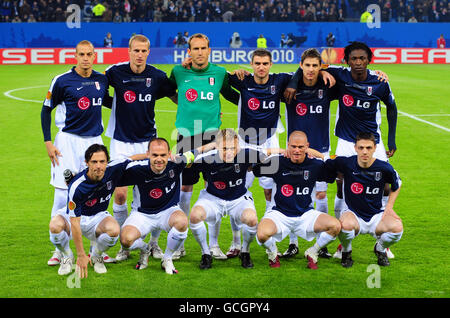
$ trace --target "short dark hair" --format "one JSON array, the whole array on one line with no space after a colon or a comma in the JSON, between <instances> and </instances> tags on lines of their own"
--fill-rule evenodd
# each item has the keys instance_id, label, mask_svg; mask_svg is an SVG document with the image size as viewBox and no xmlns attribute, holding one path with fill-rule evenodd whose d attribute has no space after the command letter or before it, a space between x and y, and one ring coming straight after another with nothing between
<instances>
[{"instance_id":1,"label":"short dark hair","mask_svg":"<svg viewBox=\"0 0 450 318\"><path fill-rule=\"evenodd\" d=\"M254 50L251 56L251 61L253 62L254 57L257 56L261 57L268 56L271 62L272 60L272 56L271 52L263 48L258 48Z\"/></svg>"},{"instance_id":2,"label":"short dark hair","mask_svg":"<svg viewBox=\"0 0 450 318\"><path fill-rule=\"evenodd\" d=\"M208 37L205 35L201 33L196 33L192 35L191 35L189 39L188 40L188 46L190 50L191 48L191 41L196 38L203 39L207 41L208 49L209 47L210 41Z\"/></svg>"},{"instance_id":3,"label":"short dark hair","mask_svg":"<svg viewBox=\"0 0 450 318\"><path fill-rule=\"evenodd\" d=\"M169 151L170 151L170 147L168 142L165 138L159 137L155 137L151 139L148 144L148 150L150 150L150 147L151 143L155 142L160 143L164 143L166 144Z\"/></svg>"},{"instance_id":4,"label":"short dark hair","mask_svg":"<svg viewBox=\"0 0 450 318\"><path fill-rule=\"evenodd\" d=\"M301 59L301 63L303 64L306 58L316 58L319 60L319 64L321 64L322 61L321 56L318 50L314 48L310 48L306 50L302 53Z\"/></svg>"},{"instance_id":5,"label":"short dark hair","mask_svg":"<svg viewBox=\"0 0 450 318\"><path fill-rule=\"evenodd\" d=\"M92 157L94 153L100 152L104 152L106 154L107 160L108 162L110 159L109 154L106 146L105 146L101 144L91 144L93 145L89 146L85 152L85 161L88 162L89 162Z\"/></svg>"},{"instance_id":6,"label":"short dark hair","mask_svg":"<svg viewBox=\"0 0 450 318\"><path fill-rule=\"evenodd\" d=\"M370 132L361 132L356 135L355 143L356 143L360 140L369 140L376 144L375 136Z\"/></svg>"},{"instance_id":7,"label":"short dark hair","mask_svg":"<svg viewBox=\"0 0 450 318\"><path fill-rule=\"evenodd\" d=\"M350 53L355 50L359 50L360 49L366 51L366 52L368 56L369 63L371 62L372 58L373 55L371 50L366 44L362 42L355 41L353 42L352 42L344 48L344 60L348 63Z\"/></svg>"}]
</instances>

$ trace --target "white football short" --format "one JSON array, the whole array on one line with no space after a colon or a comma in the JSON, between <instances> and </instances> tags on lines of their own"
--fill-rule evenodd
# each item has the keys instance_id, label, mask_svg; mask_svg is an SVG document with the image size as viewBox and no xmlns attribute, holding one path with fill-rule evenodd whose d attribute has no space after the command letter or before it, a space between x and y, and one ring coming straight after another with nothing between
<instances>
[{"instance_id":1,"label":"white football short","mask_svg":"<svg viewBox=\"0 0 450 318\"><path fill-rule=\"evenodd\" d=\"M156 214L148 214L140 212L136 210L132 210L128 218L127 218L122 226L122 228L128 225L133 226L138 229L143 239L146 235L154 230L159 229L168 232L170 231L169 220L172 214L176 211L182 211L178 204Z\"/></svg>"},{"instance_id":2,"label":"white football short","mask_svg":"<svg viewBox=\"0 0 450 318\"><path fill-rule=\"evenodd\" d=\"M258 145L247 143L239 136L239 144L241 148L249 148L257 150L266 153L265 150L269 148L279 148L279 139L277 134L273 135L262 144ZM259 177L259 185L264 189L272 189L274 182L272 178L266 177ZM246 188L251 188L254 178L253 172L247 173Z\"/></svg>"},{"instance_id":3,"label":"white football short","mask_svg":"<svg viewBox=\"0 0 450 318\"><path fill-rule=\"evenodd\" d=\"M135 143L127 142L120 141L115 139L111 139L110 146L110 150L109 148L111 160L128 158L134 155L139 154L145 154L148 149L148 141Z\"/></svg>"},{"instance_id":4,"label":"white football short","mask_svg":"<svg viewBox=\"0 0 450 318\"><path fill-rule=\"evenodd\" d=\"M99 224L107 217L112 217L110 213L107 211L103 211L91 216L87 216L83 215L81 216L80 225L82 233L87 239L91 241L95 241L96 239L96 230Z\"/></svg>"},{"instance_id":5,"label":"white football short","mask_svg":"<svg viewBox=\"0 0 450 318\"><path fill-rule=\"evenodd\" d=\"M343 215L345 213L351 213L354 215L358 222L359 226L360 229L358 233L355 233L355 236L360 235L369 234L375 238L377 238L376 231L376 229L383 215L383 212L378 213L376 214L367 222L363 219L358 216L357 214L350 210L348 210L341 214Z\"/></svg>"},{"instance_id":6,"label":"white football short","mask_svg":"<svg viewBox=\"0 0 450 318\"><path fill-rule=\"evenodd\" d=\"M85 157L85 152L87 148L93 144L103 144L101 136L93 137L84 137L60 131L55 136L54 146L60 151L62 156L58 157L59 165L55 165L55 168L51 163L51 177L50 184L57 188L63 189L67 189L63 173L66 169L70 169L73 173L77 173L86 168Z\"/></svg>"},{"instance_id":7,"label":"white football short","mask_svg":"<svg viewBox=\"0 0 450 318\"><path fill-rule=\"evenodd\" d=\"M251 209L256 210L252 196L251 192L247 191L245 195L237 199L233 200L224 200L217 197L209 193L204 189L200 193L198 199L194 205L195 206L202 206L206 213L206 218L205 222L210 226L215 224L224 216L228 215L232 218L239 229L242 227L242 223L241 219L242 213L245 209Z\"/></svg>"},{"instance_id":8,"label":"white football short","mask_svg":"<svg viewBox=\"0 0 450 318\"><path fill-rule=\"evenodd\" d=\"M354 147L355 147L355 143L339 138L338 139L336 150L336 156L340 156L349 157L357 154ZM388 161L385 148L382 140L380 136L380 141L377 145L374 155L375 158L386 162Z\"/></svg>"},{"instance_id":9,"label":"white football short","mask_svg":"<svg viewBox=\"0 0 450 318\"><path fill-rule=\"evenodd\" d=\"M276 242L280 242L287 236L292 232L296 235L308 241L313 240L319 234L314 232L314 225L318 217L323 213L316 210L312 209L306 212L302 215L298 217L291 217L287 216L280 212L276 210L272 209L267 211L262 219L268 219L272 220L275 224L277 228L276 234L272 236Z\"/></svg>"},{"instance_id":10,"label":"white football short","mask_svg":"<svg viewBox=\"0 0 450 318\"><path fill-rule=\"evenodd\" d=\"M96 230L99 224L107 217L112 215L107 211L103 211L91 216L81 215L80 222L80 227L83 235L87 238L92 241L96 241ZM64 218L68 225L70 230L70 239L72 239L72 235L70 218L69 213L66 213L67 209L68 208L64 207L56 211L55 215L59 215Z\"/></svg>"}]
</instances>

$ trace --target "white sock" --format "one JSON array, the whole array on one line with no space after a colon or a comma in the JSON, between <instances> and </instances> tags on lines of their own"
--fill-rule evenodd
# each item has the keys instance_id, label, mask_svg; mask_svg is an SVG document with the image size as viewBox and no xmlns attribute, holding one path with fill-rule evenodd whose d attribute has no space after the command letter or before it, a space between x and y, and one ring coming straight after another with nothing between
<instances>
[{"instance_id":1,"label":"white sock","mask_svg":"<svg viewBox=\"0 0 450 318\"><path fill-rule=\"evenodd\" d=\"M403 232L404 231L397 233L390 232L386 232L381 235L378 241L379 244L377 244L377 250L381 252L386 252L386 248L387 248L396 243L401 239Z\"/></svg>"},{"instance_id":2,"label":"white sock","mask_svg":"<svg viewBox=\"0 0 450 318\"><path fill-rule=\"evenodd\" d=\"M351 246L352 241L355 237L355 231L353 230L349 231L345 230L342 229L338 236L340 241L343 248L342 251L344 252L348 252L352 250L352 244Z\"/></svg>"},{"instance_id":3,"label":"white sock","mask_svg":"<svg viewBox=\"0 0 450 318\"><path fill-rule=\"evenodd\" d=\"M54 198L53 205L51 213L51 218L53 218L58 210L66 207L67 206L67 202L68 190L64 189L56 188L54 190Z\"/></svg>"},{"instance_id":4,"label":"white sock","mask_svg":"<svg viewBox=\"0 0 450 318\"><path fill-rule=\"evenodd\" d=\"M192 232L194 236L194 237L199 244L202 250L202 255L205 254L209 254L210 256L210 251L206 238L207 231L204 222L200 222L195 224L191 223L190 226Z\"/></svg>"},{"instance_id":5,"label":"white sock","mask_svg":"<svg viewBox=\"0 0 450 318\"><path fill-rule=\"evenodd\" d=\"M265 211L268 211L272 206L272 205L271 201L267 201L266 199L266 204Z\"/></svg>"},{"instance_id":6,"label":"white sock","mask_svg":"<svg viewBox=\"0 0 450 318\"><path fill-rule=\"evenodd\" d=\"M241 233L240 229L237 225L233 217L230 217L230 222L232 231L233 239L233 245L238 249L242 248L241 247Z\"/></svg>"},{"instance_id":7,"label":"white sock","mask_svg":"<svg viewBox=\"0 0 450 318\"><path fill-rule=\"evenodd\" d=\"M142 238L137 238L129 248L123 248L126 250L135 250L137 249L142 250L146 249L148 245Z\"/></svg>"},{"instance_id":8,"label":"white sock","mask_svg":"<svg viewBox=\"0 0 450 318\"><path fill-rule=\"evenodd\" d=\"M289 244L296 244L294 245L298 246L298 239L297 235L291 232L289 234Z\"/></svg>"},{"instance_id":9,"label":"white sock","mask_svg":"<svg viewBox=\"0 0 450 318\"><path fill-rule=\"evenodd\" d=\"M221 219L220 219L214 224L208 224L209 236L209 246L212 247L214 246L218 246L218 237L220 230L221 223Z\"/></svg>"},{"instance_id":10,"label":"white sock","mask_svg":"<svg viewBox=\"0 0 450 318\"><path fill-rule=\"evenodd\" d=\"M388 201L389 197L390 196L387 196L383 195L382 198L382 209L384 210L385 207Z\"/></svg>"},{"instance_id":11,"label":"white sock","mask_svg":"<svg viewBox=\"0 0 450 318\"><path fill-rule=\"evenodd\" d=\"M327 197L326 197L322 199L315 199L316 205L316 210L321 212L329 214L328 213L328 204Z\"/></svg>"},{"instance_id":12,"label":"white sock","mask_svg":"<svg viewBox=\"0 0 450 318\"><path fill-rule=\"evenodd\" d=\"M263 243L261 243L258 239L256 235L256 240L259 245L263 246L267 249L272 253L276 253L277 251L277 247L275 243L275 240L271 237L266 241Z\"/></svg>"},{"instance_id":13,"label":"white sock","mask_svg":"<svg viewBox=\"0 0 450 318\"><path fill-rule=\"evenodd\" d=\"M156 229L152 231L151 232L151 237L149 243L150 244L158 244L159 237L161 232L161 229Z\"/></svg>"},{"instance_id":14,"label":"white sock","mask_svg":"<svg viewBox=\"0 0 450 318\"><path fill-rule=\"evenodd\" d=\"M96 240L93 247L93 252L91 253L95 256L101 256L103 252L104 252L115 245L118 239L118 236L114 237L109 236L107 233L102 233Z\"/></svg>"},{"instance_id":15,"label":"white sock","mask_svg":"<svg viewBox=\"0 0 450 318\"><path fill-rule=\"evenodd\" d=\"M339 199L337 195L335 196L334 207L335 216L338 220L339 219L341 214L346 207L345 200L340 198Z\"/></svg>"},{"instance_id":16,"label":"white sock","mask_svg":"<svg viewBox=\"0 0 450 318\"><path fill-rule=\"evenodd\" d=\"M59 251L65 256L73 256L73 254L70 248L70 240L68 235L66 231L65 232L64 230L59 233L53 233L49 232L50 234L50 240Z\"/></svg>"},{"instance_id":17,"label":"white sock","mask_svg":"<svg viewBox=\"0 0 450 318\"><path fill-rule=\"evenodd\" d=\"M248 253L249 251L249 246L250 244L254 239L256 235L257 226L249 227L248 225L244 224L243 227L243 240L241 252L245 252Z\"/></svg>"},{"instance_id":18,"label":"white sock","mask_svg":"<svg viewBox=\"0 0 450 318\"><path fill-rule=\"evenodd\" d=\"M248 171L247 170L246 177L246 181L245 186L248 190L252 185L253 181L254 181L255 177L253 173L254 172Z\"/></svg>"},{"instance_id":19,"label":"white sock","mask_svg":"<svg viewBox=\"0 0 450 318\"><path fill-rule=\"evenodd\" d=\"M121 205L119 205L115 203L113 203L113 215L115 219L118 223L121 228L125 221L128 216L128 207L126 203Z\"/></svg>"},{"instance_id":20,"label":"white sock","mask_svg":"<svg viewBox=\"0 0 450 318\"><path fill-rule=\"evenodd\" d=\"M336 239L337 238L331 235L326 232L321 232L317 238L316 244L318 245L319 249L323 248Z\"/></svg>"},{"instance_id":21,"label":"white sock","mask_svg":"<svg viewBox=\"0 0 450 318\"><path fill-rule=\"evenodd\" d=\"M186 239L188 230L187 230L183 232L178 231L175 227L172 227L167 236L167 246L164 254L164 258L167 259L172 258L174 252L178 250L181 245L185 240Z\"/></svg>"},{"instance_id":22,"label":"white sock","mask_svg":"<svg viewBox=\"0 0 450 318\"><path fill-rule=\"evenodd\" d=\"M179 205L183 212L189 217L190 210L190 206L191 198L193 193L192 192L188 192L180 191L180 198Z\"/></svg>"}]
</instances>

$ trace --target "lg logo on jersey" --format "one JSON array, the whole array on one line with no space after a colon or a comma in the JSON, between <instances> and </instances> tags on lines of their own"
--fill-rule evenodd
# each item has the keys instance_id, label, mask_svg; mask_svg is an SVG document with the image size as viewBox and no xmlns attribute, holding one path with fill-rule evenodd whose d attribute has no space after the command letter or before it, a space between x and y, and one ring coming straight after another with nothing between
<instances>
[{"instance_id":1,"label":"lg logo on jersey","mask_svg":"<svg viewBox=\"0 0 450 318\"><path fill-rule=\"evenodd\" d=\"M254 111L260 108L261 104L261 102L256 98L252 98L248 100L248 106L250 110ZM262 109L274 109L275 107L275 101L269 101L267 104L266 101L263 101L262 104Z\"/></svg>"},{"instance_id":2,"label":"lg logo on jersey","mask_svg":"<svg viewBox=\"0 0 450 318\"><path fill-rule=\"evenodd\" d=\"M136 101L137 98L139 102L150 102L152 99L152 95L150 94L139 94L137 97L136 95L133 91L129 90L125 92L123 96L125 101L128 103L132 103Z\"/></svg>"},{"instance_id":3,"label":"lg logo on jersey","mask_svg":"<svg viewBox=\"0 0 450 318\"><path fill-rule=\"evenodd\" d=\"M185 94L186 99L191 102L195 101L198 97L198 92L194 89L190 88L192 89L188 89ZM203 100L213 100L214 98L214 93L212 92L207 92L205 96L205 93L202 91L200 91L200 99Z\"/></svg>"},{"instance_id":4,"label":"lg logo on jersey","mask_svg":"<svg viewBox=\"0 0 450 318\"><path fill-rule=\"evenodd\" d=\"M149 196L154 199L159 199L163 194L163 190L159 189L160 188L156 188L151 190L150 189ZM169 193L170 192L175 188L176 184L176 182L173 182L169 187L165 187L165 193Z\"/></svg>"},{"instance_id":5,"label":"lg logo on jersey","mask_svg":"<svg viewBox=\"0 0 450 318\"><path fill-rule=\"evenodd\" d=\"M213 182L214 186L219 190L224 190L226 187L226 183L221 181L217 181ZM237 182L229 181L229 188L241 185L243 182L242 178L235 181Z\"/></svg>"},{"instance_id":6,"label":"lg logo on jersey","mask_svg":"<svg viewBox=\"0 0 450 318\"><path fill-rule=\"evenodd\" d=\"M364 189L363 185L357 182L353 182L355 183L352 183L350 188L353 193L356 194L361 194L364 190ZM376 188L370 189L372 188L368 187L367 186L365 194L373 194L375 195L379 193L380 189L381 188Z\"/></svg>"},{"instance_id":7,"label":"lg logo on jersey","mask_svg":"<svg viewBox=\"0 0 450 318\"><path fill-rule=\"evenodd\" d=\"M281 192L284 196L289 197L294 194L294 190L293 186L289 184L286 184L281 187ZM309 189L308 187L302 188L297 187L296 190L296 195L309 195Z\"/></svg>"},{"instance_id":8,"label":"lg logo on jersey","mask_svg":"<svg viewBox=\"0 0 450 318\"><path fill-rule=\"evenodd\" d=\"M345 106L350 107L354 105L354 99L351 95L347 95L347 94L342 97L342 102L343 102ZM362 102L362 104L360 100L357 100L356 105L355 107L367 109L370 108L370 102L366 101L367 102Z\"/></svg>"},{"instance_id":9,"label":"lg logo on jersey","mask_svg":"<svg viewBox=\"0 0 450 318\"><path fill-rule=\"evenodd\" d=\"M308 112L308 106L303 103L299 103L296 107L296 113L301 116L303 116L307 114ZM309 113L312 114L316 114L314 113L321 114L322 112L323 107L320 105L315 105L317 106L310 105L309 108Z\"/></svg>"},{"instance_id":10,"label":"lg logo on jersey","mask_svg":"<svg viewBox=\"0 0 450 318\"><path fill-rule=\"evenodd\" d=\"M78 106L81 110L85 110L89 108L91 104L90 99L86 97L82 97L78 100L77 104ZM92 105L95 106L101 106L102 104L102 98L98 97L100 98L93 98L92 101Z\"/></svg>"}]
</instances>

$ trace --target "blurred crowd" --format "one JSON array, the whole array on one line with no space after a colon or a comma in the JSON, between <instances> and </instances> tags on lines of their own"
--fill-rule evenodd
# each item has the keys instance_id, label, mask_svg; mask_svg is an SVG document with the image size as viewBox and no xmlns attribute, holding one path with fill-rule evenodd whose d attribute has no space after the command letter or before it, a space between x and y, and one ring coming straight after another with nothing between
<instances>
[{"instance_id":1,"label":"blurred crowd","mask_svg":"<svg viewBox=\"0 0 450 318\"><path fill-rule=\"evenodd\" d=\"M368 4L378 4L381 9L381 20L388 22L449 22L450 4L449 0L357 0L223 0L157 0L153 1L145 0L108 0L102 1L80 0L76 1L62 0L0 0L1 22L65 22L67 14L67 7L71 4L79 5L82 21L87 22L113 22L117 23L126 22L303 22L331 22L358 21L360 16L366 9Z\"/></svg>"}]
</instances>

